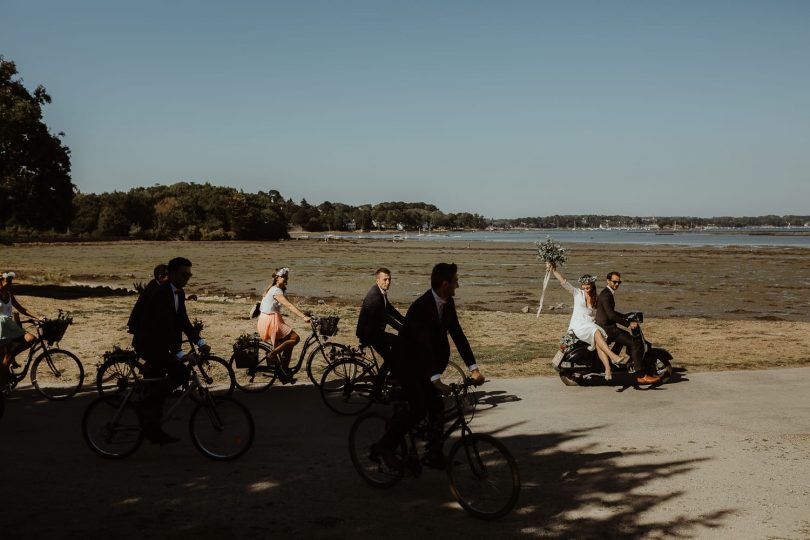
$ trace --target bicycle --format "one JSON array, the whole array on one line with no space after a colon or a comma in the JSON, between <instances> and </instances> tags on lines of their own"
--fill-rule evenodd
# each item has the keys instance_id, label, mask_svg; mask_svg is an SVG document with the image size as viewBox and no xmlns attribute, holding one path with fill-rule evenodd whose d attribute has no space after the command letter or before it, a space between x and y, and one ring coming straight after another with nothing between
<instances>
[{"instance_id":1,"label":"bicycle","mask_svg":"<svg viewBox=\"0 0 810 540\"><path fill-rule=\"evenodd\" d=\"M463 389L454 382L451 386L451 397L456 401L456 413L446 420L451 424L442 431L442 445L456 430L460 430L460 437L452 446L447 456L447 474L452 495L465 511L479 519L497 519L509 513L517 502L520 490L520 478L517 463L505 445L489 434L473 434L465 415L461 414ZM423 419L403 439L397 447L395 453L402 466L396 469L387 468L380 456L371 451L372 445L381 439L393 415L373 410L359 417L350 428L349 447L352 463L363 479L373 487L386 488L394 485L407 475L416 478L420 476L423 467L417 441L423 442L428 432L427 420ZM394 401L394 409L398 411L407 406L407 402Z\"/></svg>"},{"instance_id":2,"label":"bicycle","mask_svg":"<svg viewBox=\"0 0 810 540\"><path fill-rule=\"evenodd\" d=\"M346 416L360 414L376 403L386 404L390 402L390 395L396 384L390 374L380 374L380 366L373 348L363 345L358 349L350 348L348 353L333 363L324 371L319 387L321 398L329 409L338 414ZM460 385L463 390L463 403L465 412L474 406L475 395L467 391L466 376L462 368L450 360L441 380ZM452 409L456 403L450 399L444 404ZM367 356L365 351L370 351L371 357Z\"/></svg>"},{"instance_id":3,"label":"bicycle","mask_svg":"<svg viewBox=\"0 0 810 540\"><path fill-rule=\"evenodd\" d=\"M193 368L190 372L190 382L179 397L162 416L160 423L164 423L170 419L188 396L197 403L189 419L189 432L194 446L204 455L212 460L226 461L236 459L249 449L254 439L255 431L253 417L245 406L231 397L212 395L208 388L202 384L197 372ZM94 452L105 458L120 459L133 454L141 445L145 436L140 416L139 409L150 385L167 381L166 377L154 378L137 378L120 393L98 397L89 404L82 417L82 431L84 439ZM192 355L191 364L198 364Z\"/></svg>"},{"instance_id":4,"label":"bicycle","mask_svg":"<svg viewBox=\"0 0 810 540\"><path fill-rule=\"evenodd\" d=\"M135 351L128 349L122 349L116 345L112 351L108 351L103 354L104 361L97 367L96 384L97 393L102 396L122 391L136 379L140 377L145 364ZM209 353L201 355L190 338L187 342L195 355L200 361L196 365L210 392L216 395L232 395L235 384L235 379L229 364L223 359ZM201 334L205 326L203 321L195 319L192 324L197 335Z\"/></svg>"},{"instance_id":5,"label":"bicycle","mask_svg":"<svg viewBox=\"0 0 810 540\"><path fill-rule=\"evenodd\" d=\"M234 373L236 386L241 390L247 392L261 392L270 387L277 378L276 365L272 363L270 354L273 349L272 344L259 339L258 334L252 336L246 335L240 336L233 346L234 351L229 364ZM309 378L317 387L326 368L340 358L348 355L352 348L344 344L328 341L328 338L337 334L339 317L323 317L311 316L310 324L311 332L304 342L296 363L289 366L290 373L294 375L304 367Z\"/></svg>"},{"instance_id":6,"label":"bicycle","mask_svg":"<svg viewBox=\"0 0 810 540\"><path fill-rule=\"evenodd\" d=\"M30 367L31 382L36 390L46 398L52 400L62 400L70 398L81 389L84 377L84 368L77 356L70 351L51 347L59 342L72 322L72 318L60 310L57 318L44 320L28 319L21 321L22 324L30 324L36 332L36 339L28 351L27 358L23 365L12 362L9 367L8 387L4 391L8 392L19 384L25 377Z\"/></svg>"},{"instance_id":7,"label":"bicycle","mask_svg":"<svg viewBox=\"0 0 810 540\"><path fill-rule=\"evenodd\" d=\"M113 350L105 352L103 356L104 360L98 367L96 378L96 389L100 396L112 395L123 391L136 380L142 377L144 362L133 349L125 349L115 346ZM228 362L221 358L210 354L200 355L193 343L189 341L193 352L198 356L199 360L194 367L198 368L200 377L206 384L210 392L216 395L230 396L233 392L235 385L235 377Z\"/></svg>"}]
</instances>

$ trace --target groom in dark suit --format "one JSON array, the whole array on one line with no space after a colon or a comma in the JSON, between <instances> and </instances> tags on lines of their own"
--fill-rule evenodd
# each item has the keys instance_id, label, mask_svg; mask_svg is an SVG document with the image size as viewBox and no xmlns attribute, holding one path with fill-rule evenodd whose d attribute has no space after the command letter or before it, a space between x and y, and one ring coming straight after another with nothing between
<instances>
[{"instance_id":1,"label":"groom in dark suit","mask_svg":"<svg viewBox=\"0 0 810 540\"><path fill-rule=\"evenodd\" d=\"M621 275L617 272L613 271L608 273L606 286L599 294L597 304L596 323L608 334L608 340L627 348L637 376L637 383L642 384L651 384L661 381L659 376L647 373L643 362L644 352L644 345L641 339L635 339L631 333L618 327L618 323L632 330L639 326L637 322L628 320L626 315L615 310L615 294L622 282Z\"/></svg>"},{"instance_id":2,"label":"groom in dark suit","mask_svg":"<svg viewBox=\"0 0 810 540\"><path fill-rule=\"evenodd\" d=\"M152 442L163 444L179 440L162 431L160 424L163 403L173 389L187 382L189 375L189 368L181 361L185 355L182 349L183 334L196 343L205 354L209 349L204 340L200 338L189 319L185 304L185 295L183 289L192 275L191 270L192 262L185 258L179 257L171 260L168 264L168 281L153 288L143 303L139 323L136 327L132 345L145 363L143 375L148 378L168 377L164 383L156 383L142 405L142 418L145 436Z\"/></svg>"},{"instance_id":3,"label":"groom in dark suit","mask_svg":"<svg viewBox=\"0 0 810 540\"><path fill-rule=\"evenodd\" d=\"M399 332L405 320L403 316L389 301L387 295L391 282L391 271L381 266L375 273L375 284L370 288L363 301L359 315L356 330L356 335L362 345L370 346L383 358L385 368L392 350L398 340L396 335L385 331L388 325Z\"/></svg>"},{"instance_id":4,"label":"groom in dark suit","mask_svg":"<svg viewBox=\"0 0 810 540\"><path fill-rule=\"evenodd\" d=\"M443 403L441 396L450 394L450 387L441 381L441 376L448 364L450 355L448 335L452 338L459 353L469 369L476 385L484 382L469 343L459 322L453 297L459 285L456 264L440 263L433 267L431 275L431 288L413 303L408 310L399 337L400 341L392 371L399 380L410 406L407 410L398 412L392 419L384 437L370 449L372 458L379 457L390 467L399 467L393 451L411 427L427 414L429 420L428 451L425 464L437 468L445 468L444 457L441 445Z\"/></svg>"}]
</instances>

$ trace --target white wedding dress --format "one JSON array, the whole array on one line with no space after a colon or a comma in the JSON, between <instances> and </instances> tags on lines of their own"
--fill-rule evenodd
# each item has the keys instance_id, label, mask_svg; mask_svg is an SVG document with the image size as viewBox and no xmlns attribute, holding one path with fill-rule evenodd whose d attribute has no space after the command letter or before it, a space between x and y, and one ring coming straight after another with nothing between
<instances>
[{"instance_id":1,"label":"white wedding dress","mask_svg":"<svg viewBox=\"0 0 810 540\"><path fill-rule=\"evenodd\" d=\"M573 311L568 330L573 331L580 340L586 342L592 347L594 346L594 336L597 331L607 338L606 332L599 326L595 322L595 309L587 306L585 295L584 291L574 287L566 281L562 286L573 295Z\"/></svg>"}]
</instances>

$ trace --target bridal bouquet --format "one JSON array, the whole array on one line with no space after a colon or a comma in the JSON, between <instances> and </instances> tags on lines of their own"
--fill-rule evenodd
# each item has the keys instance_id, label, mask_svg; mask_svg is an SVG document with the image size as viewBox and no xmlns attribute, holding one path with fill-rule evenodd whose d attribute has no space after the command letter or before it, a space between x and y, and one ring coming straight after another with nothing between
<instances>
[{"instance_id":1,"label":"bridal bouquet","mask_svg":"<svg viewBox=\"0 0 810 540\"><path fill-rule=\"evenodd\" d=\"M564 265L567 261L566 249L549 237L545 241L536 243L538 250L537 259L544 262L549 262L559 266Z\"/></svg>"},{"instance_id":2,"label":"bridal bouquet","mask_svg":"<svg viewBox=\"0 0 810 540\"><path fill-rule=\"evenodd\" d=\"M538 250L537 259L545 263L551 263L557 266L563 266L567 260L566 249L548 237L543 243L537 242ZM539 307L537 311L537 318L540 314L543 306L544 295L551 276L551 270L547 268L544 278Z\"/></svg>"}]
</instances>

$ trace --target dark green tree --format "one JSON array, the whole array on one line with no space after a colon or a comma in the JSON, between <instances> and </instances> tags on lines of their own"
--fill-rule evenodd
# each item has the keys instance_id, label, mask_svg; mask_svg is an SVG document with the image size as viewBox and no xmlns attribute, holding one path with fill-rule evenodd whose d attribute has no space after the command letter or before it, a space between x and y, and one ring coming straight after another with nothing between
<instances>
[{"instance_id":1,"label":"dark green tree","mask_svg":"<svg viewBox=\"0 0 810 540\"><path fill-rule=\"evenodd\" d=\"M3 211L0 215L0 226L19 226L37 230L66 230L70 224L73 210L72 203L75 188L70 177L70 151L61 141L62 133L53 135L43 121L42 107L52 101L44 87L40 85L31 93L23 85L14 62L7 60L0 54L0 202L3 206Z\"/></svg>"}]
</instances>

